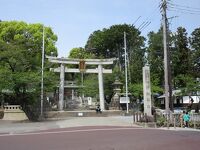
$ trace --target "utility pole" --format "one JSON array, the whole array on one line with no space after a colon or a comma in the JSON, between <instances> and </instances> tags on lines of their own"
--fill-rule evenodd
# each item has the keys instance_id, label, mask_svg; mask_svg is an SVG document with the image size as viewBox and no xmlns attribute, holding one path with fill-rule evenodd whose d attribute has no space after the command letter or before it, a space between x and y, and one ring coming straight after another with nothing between
<instances>
[{"instance_id":1,"label":"utility pole","mask_svg":"<svg viewBox=\"0 0 200 150\"><path fill-rule=\"evenodd\" d=\"M166 14L167 4L166 0L162 0L162 12L163 28L163 38L164 54L164 71L165 87L165 106L166 114L169 115L169 75L168 77L169 73L169 67L168 52L168 46L167 42L168 44L167 33L167 16Z\"/></svg>"},{"instance_id":2,"label":"utility pole","mask_svg":"<svg viewBox=\"0 0 200 150\"><path fill-rule=\"evenodd\" d=\"M44 77L44 25L43 27L43 36L42 40L43 38L42 43L43 41L42 46L42 63L41 78L41 108L40 117L43 118L43 107L44 93L44 85L43 81Z\"/></svg>"},{"instance_id":3,"label":"utility pole","mask_svg":"<svg viewBox=\"0 0 200 150\"><path fill-rule=\"evenodd\" d=\"M127 81L128 83L127 74L127 51L126 38L126 32L124 32L124 43L125 57L125 84L126 96L126 100L127 114L129 113L129 105L128 102L129 104L128 97L128 85Z\"/></svg>"}]
</instances>

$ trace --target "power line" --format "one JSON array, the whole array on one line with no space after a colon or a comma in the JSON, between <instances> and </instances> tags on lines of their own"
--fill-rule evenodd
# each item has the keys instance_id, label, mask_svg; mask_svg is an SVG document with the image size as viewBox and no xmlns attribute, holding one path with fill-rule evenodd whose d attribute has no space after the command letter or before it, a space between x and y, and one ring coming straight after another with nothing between
<instances>
[{"instance_id":1,"label":"power line","mask_svg":"<svg viewBox=\"0 0 200 150\"><path fill-rule=\"evenodd\" d=\"M139 29L142 31L151 24L151 21L148 22L142 27Z\"/></svg>"},{"instance_id":2,"label":"power line","mask_svg":"<svg viewBox=\"0 0 200 150\"><path fill-rule=\"evenodd\" d=\"M200 8L199 8L195 7L197 8L194 7L186 6L178 4L171 3L169 2L168 4L176 7L189 9L192 10L200 11Z\"/></svg>"},{"instance_id":3,"label":"power line","mask_svg":"<svg viewBox=\"0 0 200 150\"><path fill-rule=\"evenodd\" d=\"M132 25L135 26L135 23L142 17L140 16L139 16Z\"/></svg>"},{"instance_id":4,"label":"power line","mask_svg":"<svg viewBox=\"0 0 200 150\"><path fill-rule=\"evenodd\" d=\"M185 13L195 15L200 15L200 8L196 8L182 5L171 3L167 3L169 4L168 7L169 9L167 10L172 11L176 11L181 13Z\"/></svg>"},{"instance_id":5,"label":"power line","mask_svg":"<svg viewBox=\"0 0 200 150\"><path fill-rule=\"evenodd\" d=\"M175 7L171 7L171 6L169 7L174 8L180 10L187 11L200 13L200 10L194 10L181 8Z\"/></svg>"},{"instance_id":6,"label":"power line","mask_svg":"<svg viewBox=\"0 0 200 150\"><path fill-rule=\"evenodd\" d=\"M159 11L160 10L160 6L157 6L150 14L145 21L142 22L137 29L141 31L142 31L148 27L154 20L155 19L157 18L153 16L155 16L155 12ZM156 0L158 1L160 0ZM141 16L140 17L141 19Z\"/></svg>"},{"instance_id":7,"label":"power line","mask_svg":"<svg viewBox=\"0 0 200 150\"><path fill-rule=\"evenodd\" d=\"M196 13L200 13L200 9L199 11L195 10L193 10L181 8L170 6L169 7L169 8L178 9L176 10L186 11L187 13L187 11Z\"/></svg>"},{"instance_id":8,"label":"power line","mask_svg":"<svg viewBox=\"0 0 200 150\"><path fill-rule=\"evenodd\" d=\"M178 9L167 9L170 11L179 12L180 13L187 14L196 15L200 15L200 13L191 12L187 11L183 11Z\"/></svg>"}]
</instances>

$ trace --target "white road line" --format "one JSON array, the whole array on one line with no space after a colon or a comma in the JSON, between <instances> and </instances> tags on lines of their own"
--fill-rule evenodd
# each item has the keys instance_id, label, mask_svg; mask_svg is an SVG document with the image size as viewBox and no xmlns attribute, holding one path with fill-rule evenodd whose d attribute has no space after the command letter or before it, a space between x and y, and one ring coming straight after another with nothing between
<instances>
[{"instance_id":1,"label":"white road line","mask_svg":"<svg viewBox=\"0 0 200 150\"><path fill-rule=\"evenodd\" d=\"M51 134L55 134L68 133L72 133L83 132L87 132L102 131L111 131L126 130L139 130L143 129L141 130L152 129L150 128L101 128L99 129L89 129L79 130L63 131L59 131L43 132L27 133L13 133L13 132L9 134L4 134L0 135L0 137L13 136L19 136L34 135L40 135Z\"/></svg>"}]
</instances>

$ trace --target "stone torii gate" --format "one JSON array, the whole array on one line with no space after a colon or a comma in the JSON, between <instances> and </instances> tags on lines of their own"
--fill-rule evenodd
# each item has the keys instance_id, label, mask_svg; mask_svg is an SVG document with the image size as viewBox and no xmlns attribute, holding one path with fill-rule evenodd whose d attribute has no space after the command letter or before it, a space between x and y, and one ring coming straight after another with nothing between
<instances>
[{"instance_id":1,"label":"stone torii gate","mask_svg":"<svg viewBox=\"0 0 200 150\"><path fill-rule=\"evenodd\" d=\"M59 95L59 100L58 107L61 112L63 110L64 100L64 87L65 73L82 73L80 72L89 73L98 73L99 91L100 107L103 112L105 109L104 100L104 96L103 77L103 73L112 73L112 69L105 69L104 70L103 65L111 65L115 59L80 59L62 58L64 57L60 58L47 56L45 57L48 58L49 62L56 63L60 64L60 67L51 69L55 72L60 72L60 76ZM79 68L67 68L65 65L67 64L72 64L79 65ZM88 69L87 70L86 65L96 65L99 67L95 69Z\"/></svg>"}]
</instances>

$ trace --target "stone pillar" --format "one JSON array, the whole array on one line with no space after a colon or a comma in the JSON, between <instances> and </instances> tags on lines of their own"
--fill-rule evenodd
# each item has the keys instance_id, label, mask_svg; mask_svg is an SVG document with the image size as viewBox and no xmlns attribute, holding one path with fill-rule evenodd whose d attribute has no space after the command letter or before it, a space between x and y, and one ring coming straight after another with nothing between
<instances>
[{"instance_id":1,"label":"stone pillar","mask_svg":"<svg viewBox=\"0 0 200 150\"><path fill-rule=\"evenodd\" d=\"M101 110L104 111L105 109L104 98L104 94L103 79L103 69L102 65L98 65L98 75L99 87L99 91L100 105Z\"/></svg>"},{"instance_id":2,"label":"stone pillar","mask_svg":"<svg viewBox=\"0 0 200 150\"><path fill-rule=\"evenodd\" d=\"M65 68L64 64L61 64L60 69L60 78L59 93L59 100L58 107L59 111L62 111L63 110L64 100L64 88L65 74Z\"/></svg>"},{"instance_id":3,"label":"stone pillar","mask_svg":"<svg viewBox=\"0 0 200 150\"><path fill-rule=\"evenodd\" d=\"M143 69L143 87L144 103L144 112L147 116L151 116L152 115L152 111L150 110L152 110L151 106L152 108L151 99L151 93L150 78L150 70L149 66L144 66Z\"/></svg>"},{"instance_id":4,"label":"stone pillar","mask_svg":"<svg viewBox=\"0 0 200 150\"><path fill-rule=\"evenodd\" d=\"M72 96L71 97L73 101L75 99L74 96L75 98L74 93L74 89L71 90L72 94L71 92Z\"/></svg>"}]
</instances>

